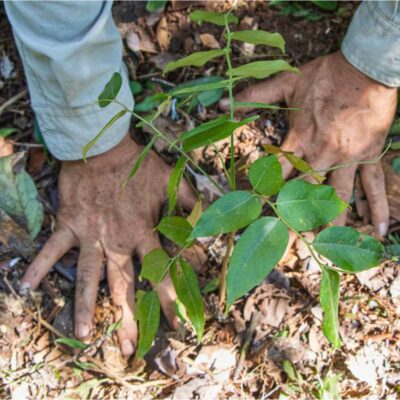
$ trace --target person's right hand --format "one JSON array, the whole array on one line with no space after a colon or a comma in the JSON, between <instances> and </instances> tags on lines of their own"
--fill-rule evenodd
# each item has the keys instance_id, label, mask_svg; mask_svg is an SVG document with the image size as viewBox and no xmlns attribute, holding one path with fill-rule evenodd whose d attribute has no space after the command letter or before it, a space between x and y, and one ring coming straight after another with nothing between
<instances>
[{"instance_id":1,"label":"person's right hand","mask_svg":"<svg viewBox=\"0 0 400 400\"><path fill-rule=\"evenodd\" d=\"M35 289L56 261L75 245L80 247L77 274L75 301L75 335L81 339L89 338L94 328L94 316L97 293L101 273L105 260L107 264L107 278L113 302L118 308L116 320L121 319L122 324L117 332L122 353L127 356L134 353L137 342L137 329L134 317L135 299L134 274L132 255L137 254L142 261L146 253L161 246L158 236L154 229L159 220L161 207L167 198L167 186L171 170L154 152L150 152L141 165L137 173L129 182L125 189L121 192L120 185L127 177L142 148L133 141L130 137L126 136L120 144L103 154L90 158L87 163L80 161L64 161L59 179L60 206L57 217L57 228L25 273L21 282L20 290ZM172 327L176 329L178 321L174 311L175 291L168 274L163 281L155 286L165 316ZM181 205L188 210L194 206L196 198L186 181L182 180L179 195Z\"/></svg>"},{"instance_id":2,"label":"person's right hand","mask_svg":"<svg viewBox=\"0 0 400 400\"><path fill-rule=\"evenodd\" d=\"M316 170L326 174L325 170L339 164L353 163L349 167L336 169L329 174L328 182L345 201L350 201L356 171L359 166L363 187L369 204L371 219L377 234L382 236L387 233L389 222L389 211L385 188L385 181L381 163L361 164L364 161L376 159L382 151L388 131L392 123L397 103L397 88L391 88L369 78L346 61L340 51L327 56L318 58L302 67L300 74L290 73L283 73L272 79L249 87L235 96L235 101L273 103L284 101L290 107L300 108L300 111L289 111L289 131L281 148L286 151L290 151L303 158ZM289 177L293 167L283 158L284 176ZM340 225L346 223L346 213L335 222ZM228 108L228 101L224 98L220 105L224 109Z\"/></svg>"}]
</instances>

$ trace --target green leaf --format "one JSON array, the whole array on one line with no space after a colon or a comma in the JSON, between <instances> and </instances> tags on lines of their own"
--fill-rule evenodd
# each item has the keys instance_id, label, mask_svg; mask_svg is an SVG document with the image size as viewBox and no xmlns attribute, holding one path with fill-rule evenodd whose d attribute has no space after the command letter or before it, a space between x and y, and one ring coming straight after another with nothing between
<instances>
[{"instance_id":1,"label":"green leaf","mask_svg":"<svg viewBox=\"0 0 400 400\"><path fill-rule=\"evenodd\" d=\"M349 227L339 226L335 226L327 228L319 233L313 242L314 249L320 254L329 259L339 267L347 272L356 273L377 266L382 262L384 253L384 247L379 241L372 237L361 233L356 230Z\"/></svg>"},{"instance_id":2,"label":"green leaf","mask_svg":"<svg viewBox=\"0 0 400 400\"><path fill-rule=\"evenodd\" d=\"M217 119L203 124L183 134L180 138L183 143L183 149L186 151L191 151L197 148L215 143L229 136L238 128L251 122L259 118L260 116L256 115L240 121L229 121L227 116L224 116Z\"/></svg>"},{"instance_id":3,"label":"green leaf","mask_svg":"<svg viewBox=\"0 0 400 400\"><path fill-rule=\"evenodd\" d=\"M98 103L101 108L103 108L107 106L114 100L115 100L121 88L122 84L122 75L117 72L115 72L112 76L108 83L105 86L98 98Z\"/></svg>"},{"instance_id":4,"label":"green leaf","mask_svg":"<svg viewBox=\"0 0 400 400\"><path fill-rule=\"evenodd\" d=\"M140 94L142 92L143 88L140 82L136 81L130 81L129 84L132 94L135 95Z\"/></svg>"},{"instance_id":5,"label":"green leaf","mask_svg":"<svg viewBox=\"0 0 400 400\"><path fill-rule=\"evenodd\" d=\"M109 336L115 331L119 329L121 327L122 323L122 319L119 320L111 324L107 329L106 334Z\"/></svg>"},{"instance_id":6,"label":"green leaf","mask_svg":"<svg viewBox=\"0 0 400 400\"><path fill-rule=\"evenodd\" d=\"M188 244L187 241L193 229L189 222L185 219L181 217L175 216L171 216L167 217L164 217L159 224L156 229L165 236L172 241L182 247Z\"/></svg>"},{"instance_id":7,"label":"green leaf","mask_svg":"<svg viewBox=\"0 0 400 400\"><path fill-rule=\"evenodd\" d=\"M13 133L17 131L17 129L13 128L1 128L0 131L0 137L1 137L5 138L9 136Z\"/></svg>"},{"instance_id":8,"label":"green leaf","mask_svg":"<svg viewBox=\"0 0 400 400\"><path fill-rule=\"evenodd\" d=\"M182 156L178 160L170 176L168 184L168 201L169 199L168 214L170 215L174 210L177 202L177 198L179 190L180 183L185 169L186 158Z\"/></svg>"},{"instance_id":9,"label":"green leaf","mask_svg":"<svg viewBox=\"0 0 400 400\"><path fill-rule=\"evenodd\" d=\"M178 298L185 307L189 318L196 332L198 342L200 342L204 332L204 326L205 322L204 317L204 308L199 287L196 276L190 264L183 259L179 258L172 266L170 272L172 281L176 291Z\"/></svg>"},{"instance_id":10,"label":"green leaf","mask_svg":"<svg viewBox=\"0 0 400 400\"><path fill-rule=\"evenodd\" d=\"M233 103L234 107L246 107L259 109L263 109L282 110L301 110L298 108L293 108L281 107L264 103L254 102L237 102L237 101Z\"/></svg>"},{"instance_id":11,"label":"green leaf","mask_svg":"<svg viewBox=\"0 0 400 400\"><path fill-rule=\"evenodd\" d=\"M285 252L289 238L288 229L278 218L272 217L262 217L250 225L241 236L235 247L229 263L227 278L227 309L239 298L248 292L263 281L279 261Z\"/></svg>"},{"instance_id":12,"label":"green leaf","mask_svg":"<svg viewBox=\"0 0 400 400\"><path fill-rule=\"evenodd\" d=\"M224 233L237 231L236 230L246 226L258 218L261 213L261 205L258 197L246 191L235 191L226 194L221 197L205 210L196 225L189 239L199 238L197 237L215 236Z\"/></svg>"},{"instance_id":13,"label":"green leaf","mask_svg":"<svg viewBox=\"0 0 400 400\"><path fill-rule=\"evenodd\" d=\"M334 347L334 348L338 348L341 346L341 342L339 332L339 321L338 316L340 285L340 276L338 272L327 268L323 268L320 290L320 302L323 310L324 316L322 324L322 329L325 336Z\"/></svg>"},{"instance_id":14,"label":"green leaf","mask_svg":"<svg viewBox=\"0 0 400 400\"><path fill-rule=\"evenodd\" d=\"M203 294L207 294L216 291L219 287L220 283L220 279L218 278L214 278L206 284L201 291Z\"/></svg>"},{"instance_id":15,"label":"green leaf","mask_svg":"<svg viewBox=\"0 0 400 400\"><path fill-rule=\"evenodd\" d=\"M228 86L229 82L218 76L211 76L207 77L204 77L190 81L188 81L178 85L169 93L175 97L180 98L186 97L188 95L193 96L194 94L196 103L195 104L199 103L206 107L216 103L222 96L225 88ZM184 89L188 92L180 95L180 91ZM225 82L221 86L219 82ZM208 86L211 89L207 89ZM217 87L212 87L215 85Z\"/></svg>"},{"instance_id":16,"label":"green leaf","mask_svg":"<svg viewBox=\"0 0 400 400\"><path fill-rule=\"evenodd\" d=\"M152 12L157 11L163 9L168 2L168 0L147 0L146 9L147 11Z\"/></svg>"},{"instance_id":17,"label":"green leaf","mask_svg":"<svg viewBox=\"0 0 400 400\"><path fill-rule=\"evenodd\" d=\"M206 83L191 84L187 86L184 84L179 85L169 92L169 95L174 97L201 92L206 92L216 90L224 89L228 88L229 84L229 80L220 80L216 82ZM188 82L193 83L194 81ZM203 79L205 78L200 78Z\"/></svg>"},{"instance_id":18,"label":"green leaf","mask_svg":"<svg viewBox=\"0 0 400 400\"><path fill-rule=\"evenodd\" d=\"M160 93L162 92L149 96L147 96L143 101L139 103L134 105L134 111L138 113L143 113L148 112L158 107L162 101L164 101L168 99L168 95L165 93Z\"/></svg>"},{"instance_id":19,"label":"green leaf","mask_svg":"<svg viewBox=\"0 0 400 400\"><path fill-rule=\"evenodd\" d=\"M34 239L40 231L44 214L42 205L34 182L29 174L25 170L25 152L19 152L8 156L0 157L0 208L11 217L12 217L17 224L23 227L29 233L31 238Z\"/></svg>"},{"instance_id":20,"label":"green leaf","mask_svg":"<svg viewBox=\"0 0 400 400\"><path fill-rule=\"evenodd\" d=\"M283 54L285 51L285 41L282 36L278 33L270 33L265 31L259 30L244 30L240 31L232 32L232 39L254 44L257 45L264 45L279 48Z\"/></svg>"},{"instance_id":21,"label":"green leaf","mask_svg":"<svg viewBox=\"0 0 400 400\"><path fill-rule=\"evenodd\" d=\"M95 364L88 362L82 362L75 360L74 361L75 365L79 368L83 370L89 370L95 368L96 368Z\"/></svg>"},{"instance_id":22,"label":"green leaf","mask_svg":"<svg viewBox=\"0 0 400 400\"><path fill-rule=\"evenodd\" d=\"M87 155L88 151L92 148L108 129L117 121L127 113L127 109L126 111L125 109L120 111L110 119L107 123L94 138L87 143L83 148L82 155L83 160L87 162Z\"/></svg>"},{"instance_id":23,"label":"green leaf","mask_svg":"<svg viewBox=\"0 0 400 400\"><path fill-rule=\"evenodd\" d=\"M127 178L123 181L121 185L121 189L124 190L126 186L129 182L134 176L137 172L140 167L140 166L152 148L154 144L158 137L158 136L155 135L147 145L143 149L136 160L134 165L132 169Z\"/></svg>"},{"instance_id":24,"label":"green leaf","mask_svg":"<svg viewBox=\"0 0 400 400\"><path fill-rule=\"evenodd\" d=\"M225 26L225 15L221 13L198 10L191 13L190 14L190 19L194 22L196 22L200 24L203 22L208 22L217 25L221 26ZM229 14L227 18L228 23L232 23L236 24L240 21L239 20L235 15Z\"/></svg>"},{"instance_id":25,"label":"green leaf","mask_svg":"<svg viewBox=\"0 0 400 400\"><path fill-rule=\"evenodd\" d=\"M254 189L258 192L264 195L269 196L273 195L279 192L279 191L285 182L283 178L281 165L278 159L275 155L270 155L257 159L251 166L249 172L249 179Z\"/></svg>"},{"instance_id":26,"label":"green leaf","mask_svg":"<svg viewBox=\"0 0 400 400\"><path fill-rule=\"evenodd\" d=\"M257 61L243 65L233 69L232 72L233 76L244 78L248 78L251 77L259 79L263 79L269 76L278 72L284 71L299 72L297 68L290 66L286 61L280 60L275 60L273 61Z\"/></svg>"},{"instance_id":27,"label":"green leaf","mask_svg":"<svg viewBox=\"0 0 400 400\"><path fill-rule=\"evenodd\" d=\"M400 174L400 157L397 157L393 159L392 164L391 164L394 171L398 174Z\"/></svg>"},{"instance_id":28,"label":"green leaf","mask_svg":"<svg viewBox=\"0 0 400 400\"><path fill-rule=\"evenodd\" d=\"M137 305L135 311L136 317L139 322L139 338L137 354L138 358L142 359L147 352L149 351L156 336L160 320L160 303L157 294L153 289L149 292L146 292Z\"/></svg>"},{"instance_id":29,"label":"green leaf","mask_svg":"<svg viewBox=\"0 0 400 400\"><path fill-rule=\"evenodd\" d=\"M306 161L298 157L294 154L291 152L282 151L282 153L285 157L292 165L294 168L301 172L309 174L315 178L318 182L318 183L322 183L325 179L322 175L318 174Z\"/></svg>"},{"instance_id":30,"label":"green leaf","mask_svg":"<svg viewBox=\"0 0 400 400\"><path fill-rule=\"evenodd\" d=\"M60 344L62 344L74 349L83 350L87 348L89 346L79 340L74 338L59 338L55 340L55 343Z\"/></svg>"},{"instance_id":31,"label":"green leaf","mask_svg":"<svg viewBox=\"0 0 400 400\"><path fill-rule=\"evenodd\" d=\"M193 228L195 226L200 217L202 213L202 204L201 200L198 200L194 206L190 214L186 219L190 224Z\"/></svg>"},{"instance_id":32,"label":"green leaf","mask_svg":"<svg viewBox=\"0 0 400 400\"><path fill-rule=\"evenodd\" d=\"M337 7L337 1L323 0L315 0L311 2L321 9L328 11L335 11Z\"/></svg>"},{"instance_id":33,"label":"green leaf","mask_svg":"<svg viewBox=\"0 0 400 400\"><path fill-rule=\"evenodd\" d=\"M194 66L198 67L202 66L211 60L217 57L221 56L225 54L225 50L211 50L207 51L197 52L185 57L180 59L176 61L169 62L164 68L162 72L167 73L179 68L190 66Z\"/></svg>"},{"instance_id":34,"label":"green leaf","mask_svg":"<svg viewBox=\"0 0 400 400\"><path fill-rule=\"evenodd\" d=\"M168 270L170 262L170 258L166 252L162 249L154 249L145 255L143 260L141 272L140 276L148 280L152 283L160 283L164 278Z\"/></svg>"},{"instance_id":35,"label":"green leaf","mask_svg":"<svg viewBox=\"0 0 400 400\"><path fill-rule=\"evenodd\" d=\"M338 197L335 191L332 187L325 185L317 185L311 184L302 180L292 180L283 186L278 196L276 205L279 213L295 230L302 231L307 231L312 230L330 222L339 217L342 213L347 208L348 204Z\"/></svg>"}]
</instances>

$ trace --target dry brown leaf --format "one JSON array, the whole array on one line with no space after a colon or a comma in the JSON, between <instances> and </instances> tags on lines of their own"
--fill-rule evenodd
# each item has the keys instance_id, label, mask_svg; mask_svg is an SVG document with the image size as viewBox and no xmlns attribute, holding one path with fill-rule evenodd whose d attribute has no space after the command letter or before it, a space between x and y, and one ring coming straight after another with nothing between
<instances>
[{"instance_id":1,"label":"dry brown leaf","mask_svg":"<svg viewBox=\"0 0 400 400\"><path fill-rule=\"evenodd\" d=\"M214 49L219 49L221 48L219 43L213 35L209 33L203 33L205 34L200 34L200 40L203 46L207 48Z\"/></svg>"},{"instance_id":2,"label":"dry brown leaf","mask_svg":"<svg viewBox=\"0 0 400 400\"><path fill-rule=\"evenodd\" d=\"M156 31L156 38L161 50L166 51L169 47L171 37L170 33L168 29L168 25L167 18L163 16L157 26Z\"/></svg>"}]
</instances>

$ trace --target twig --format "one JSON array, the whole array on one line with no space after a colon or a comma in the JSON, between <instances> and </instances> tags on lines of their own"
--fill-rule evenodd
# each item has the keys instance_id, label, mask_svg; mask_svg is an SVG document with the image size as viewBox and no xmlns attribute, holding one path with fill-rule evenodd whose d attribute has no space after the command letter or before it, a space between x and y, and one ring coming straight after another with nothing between
<instances>
[{"instance_id":1,"label":"twig","mask_svg":"<svg viewBox=\"0 0 400 400\"><path fill-rule=\"evenodd\" d=\"M226 292L226 277L228 268L228 264L229 260L232 250L234 242L234 237L235 233L233 232L234 233L230 233L228 241L227 248L223 261L223 263L221 273L221 277L219 295L219 302L221 308L225 302Z\"/></svg>"},{"instance_id":2,"label":"twig","mask_svg":"<svg viewBox=\"0 0 400 400\"><path fill-rule=\"evenodd\" d=\"M259 315L260 315L259 311L252 312L252 316L249 328L247 332L246 333L245 341L241 350L239 360L233 375L233 380L236 380L241 372L243 368L243 365L249 350L254 334L257 325L260 319L259 320Z\"/></svg>"},{"instance_id":3,"label":"twig","mask_svg":"<svg viewBox=\"0 0 400 400\"><path fill-rule=\"evenodd\" d=\"M9 99L0 106L0 115L2 114L5 109L23 97L27 94L27 90L25 88L24 90Z\"/></svg>"}]
</instances>

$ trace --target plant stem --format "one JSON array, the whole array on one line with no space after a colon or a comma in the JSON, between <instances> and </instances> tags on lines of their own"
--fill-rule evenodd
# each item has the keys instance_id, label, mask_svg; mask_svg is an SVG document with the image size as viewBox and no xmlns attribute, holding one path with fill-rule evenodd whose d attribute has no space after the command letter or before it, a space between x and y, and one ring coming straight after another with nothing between
<instances>
[{"instance_id":1,"label":"plant stem","mask_svg":"<svg viewBox=\"0 0 400 400\"><path fill-rule=\"evenodd\" d=\"M232 35L229 26L228 19L230 12L224 15L225 21L225 26L227 33L227 41L225 49L225 55L227 63L228 71L228 89L230 105L230 118L232 122L234 119L234 109L233 84L233 80L232 65L230 56L231 48L231 43ZM230 186L231 190L235 190L236 186L235 172L235 143L234 132L232 132L230 136Z\"/></svg>"},{"instance_id":2,"label":"plant stem","mask_svg":"<svg viewBox=\"0 0 400 400\"><path fill-rule=\"evenodd\" d=\"M225 302L226 292L226 278L228 267L229 260L234 244L234 237L235 233L233 232L229 234L229 235L226 253L225 253L222 266L220 282L219 295L219 302L221 309Z\"/></svg>"},{"instance_id":3,"label":"plant stem","mask_svg":"<svg viewBox=\"0 0 400 400\"><path fill-rule=\"evenodd\" d=\"M133 116L135 117L148 126L161 138L172 148L179 152L189 162L209 180L219 191L223 195L225 191L219 183L208 174L185 152L178 146L161 132L152 122L148 121L144 118L127 108L124 104L120 103L119 101L113 100L116 104L118 104L122 107Z\"/></svg>"}]
</instances>

